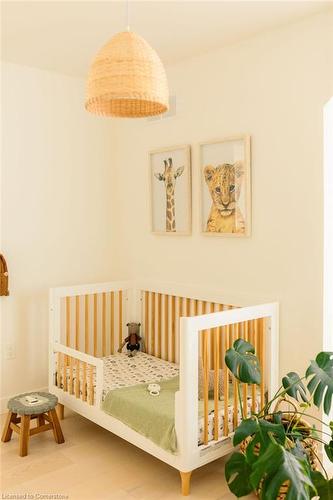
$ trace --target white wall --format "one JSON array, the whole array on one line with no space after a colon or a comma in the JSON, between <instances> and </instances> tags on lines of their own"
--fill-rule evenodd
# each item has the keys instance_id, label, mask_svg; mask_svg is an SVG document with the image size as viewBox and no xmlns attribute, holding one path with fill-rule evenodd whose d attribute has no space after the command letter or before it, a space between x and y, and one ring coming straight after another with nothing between
<instances>
[{"instance_id":1,"label":"white wall","mask_svg":"<svg viewBox=\"0 0 333 500\"><path fill-rule=\"evenodd\" d=\"M108 280L113 278L114 256L112 252L114 238L111 194L113 181L111 163L111 131L110 122L90 115L83 109L84 81L34 69L4 63L2 67L2 210L1 226L2 238L1 250L9 263L10 297L1 297L1 319L2 397L47 386L48 318L48 290L51 286ZM14 359L6 359L8 346L16 350Z\"/></svg>"},{"instance_id":2,"label":"white wall","mask_svg":"<svg viewBox=\"0 0 333 500\"><path fill-rule=\"evenodd\" d=\"M209 285L227 292L258 296L265 300L279 300L281 305L280 369L282 373L291 369L301 370L322 346L323 195L322 120L323 106L332 93L332 12L322 14L252 38L243 42L179 64L167 70L172 92L176 92L179 109L175 118L153 123L142 120L117 123L116 149L118 230L122 260L122 275L151 277L160 280ZM252 135L253 217L252 237L248 239L205 237L199 234L199 155L198 142L247 132ZM193 145L193 237L156 236L149 233L148 184L148 165L147 152L152 149L186 143Z\"/></svg>"}]
</instances>

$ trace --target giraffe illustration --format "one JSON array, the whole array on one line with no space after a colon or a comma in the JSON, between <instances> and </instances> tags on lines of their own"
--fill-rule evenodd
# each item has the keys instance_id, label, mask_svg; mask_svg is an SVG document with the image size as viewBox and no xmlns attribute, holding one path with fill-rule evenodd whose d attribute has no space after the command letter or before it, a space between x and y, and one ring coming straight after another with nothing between
<instances>
[{"instance_id":1,"label":"giraffe illustration","mask_svg":"<svg viewBox=\"0 0 333 500\"><path fill-rule=\"evenodd\" d=\"M154 174L157 179L164 182L166 193L166 232L176 232L175 207L175 186L177 177L181 176L184 170L184 166L177 168L177 170L174 169L171 158L167 159L169 160L164 160L164 173L156 173Z\"/></svg>"}]
</instances>

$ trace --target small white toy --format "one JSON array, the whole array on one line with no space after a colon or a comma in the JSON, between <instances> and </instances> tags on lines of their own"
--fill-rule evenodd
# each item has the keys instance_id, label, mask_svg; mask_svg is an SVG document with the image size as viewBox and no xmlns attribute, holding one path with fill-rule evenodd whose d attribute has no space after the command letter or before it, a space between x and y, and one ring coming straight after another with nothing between
<instances>
[{"instance_id":1,"label":"small white toy","mask_svg":"<svg viewBox=\"0 0 333 500\"><path fill-rule=\"evenodd\" d=\"M39 401L38 397L34 396L26 396L25 399L27 402L27 403L31 404L35 404L39 402L40 400Z\"/></svg>"},{"instance_id":2,"label":"small white toy","mask_svg":"<svg viewBox=\"0 0 333 500\"><path fill-rule=\"evenodd\" d=\"M148 390L151 396L159 396L161 388L159 384L158 384L153 383L148 385Z\"/></svg>"}]
</instances>

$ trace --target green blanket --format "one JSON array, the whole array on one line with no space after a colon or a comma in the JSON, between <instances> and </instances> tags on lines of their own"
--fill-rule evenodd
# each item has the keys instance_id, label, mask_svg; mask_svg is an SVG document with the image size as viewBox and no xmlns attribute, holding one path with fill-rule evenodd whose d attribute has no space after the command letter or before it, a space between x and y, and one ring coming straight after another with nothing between
<instances>
[{"instance_id":1,"label":"green blanket","mask_svg":"<svg viewBox=\"0 0 333 500\"><path fill-rule=\"evenodd\" d=\"M113 390L108 392L102 405L102 410L116 418L137 432L148 438L160 447L173 453L177 450L177 441L175 429L175 393L179 388L179 378L178 376L168 380L158 382L161 387L160 395L155 397L150 395L147 389L147 384L142 384Z\"/></svg>"}]
</instances>

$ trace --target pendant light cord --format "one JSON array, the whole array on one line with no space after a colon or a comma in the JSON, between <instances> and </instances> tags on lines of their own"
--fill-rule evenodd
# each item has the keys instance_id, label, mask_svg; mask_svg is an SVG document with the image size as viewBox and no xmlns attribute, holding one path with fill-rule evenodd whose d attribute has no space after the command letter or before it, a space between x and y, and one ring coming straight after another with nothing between
<instances>
[{"instance_id":1,"label":"pendant light cord","mask_svg":"<svg viewBox=\"0 0 333 500\"><path fill-rule=\"evenodd\" d=\"M126 0L126 22L127 28L126 28L128 32L130 31L129 14L130 14L129 11L129 0Z\"/></svg>"}]
</instances>

